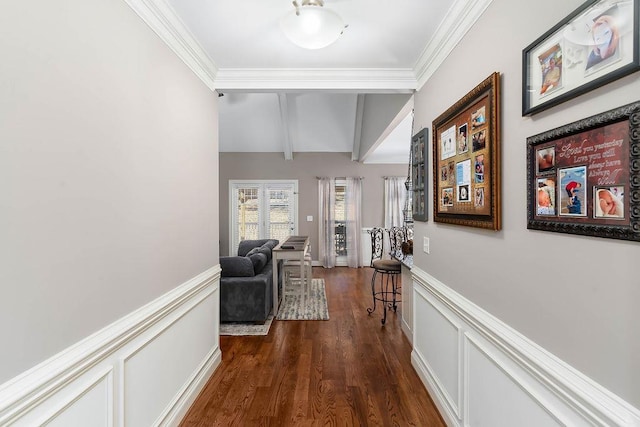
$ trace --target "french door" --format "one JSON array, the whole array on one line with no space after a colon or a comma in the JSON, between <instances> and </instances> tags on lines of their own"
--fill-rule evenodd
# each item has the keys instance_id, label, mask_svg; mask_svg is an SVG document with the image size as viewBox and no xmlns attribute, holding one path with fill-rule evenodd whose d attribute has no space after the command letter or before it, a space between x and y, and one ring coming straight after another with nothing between
<instances>
[{"instance_id":1,"label":"french door","mask_svg":"<svg viewBox=\"0 0 640 427\"><path fill-rule=\"evenodd\" d=\"M335 224L334 241L336 254L335 263L336 266L347 266L347 233L346 208L345 199L347 182L343 179L335 179L334 215Z\"/></svg>"},{"instance_id":2,"label":"french door","mask_svg":"<svg viewBox=\"0 0 640 427\"><path fill-rule=\"evenodd\" d=\"M297 180L274 180L270 181L258 180L230 180L229 184L230 230L230 243L229 254L236 254L239 242L245 240L263 239L267 238L276 239L282 242L291 235L295 235L298 231L297 214L297 197L298 184Z\"/></svg>"}]
</instances>

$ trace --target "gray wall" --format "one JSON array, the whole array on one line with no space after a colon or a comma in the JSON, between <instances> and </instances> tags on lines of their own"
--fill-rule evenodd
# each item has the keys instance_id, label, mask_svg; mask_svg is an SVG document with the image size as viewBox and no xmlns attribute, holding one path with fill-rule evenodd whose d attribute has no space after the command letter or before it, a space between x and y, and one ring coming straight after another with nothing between
<instances>
[{"instance_id":1,"label":"gray wall","mask_svg":"<svg viewBox=\"0 0 640 427\"><path fill-rule=\"evenodd\" d=\"M4 3L0 16L2 65L0 69L0 291L0 384L95 332L218 263L218 185L217 98L122 0L71 0L63 2L37 1Z\"/></svg>"},{"instance_id":2,"label":"gray wall","mask_svg":"<svg viewBox=\"0 0 640 427\"><path fill-rule=\"evenodd\" d=\"M430 237L430 256L416 250L415 261L418 266L551 352L634 405L640 408L640 337L636 326L640 324L640 282L637 266L640 255L640 244L606 239L526 230L526 137L638 100L640 92L640 74L636 73L530 118L521 118L521 50L581 4L582 0L563 1L543 0L534 3L508 0L494 0L486 12L417 95L415 99L415 131L430 125L433 120L494 71L502 72L502 188L503 230L498 232L426 222L416 224L417 249L421 247L422 236ZM465 260L465 268L452 268L454 260ZM429 208L430 218L434 208L430 199Z\"/></svg>"},{"instance_id":3,"label":"gray wall","mask_svg":"<svg viewBox=\"0 0 640 427\"><path fill-rule=\"evenodd\" d=\"M364 176L362 192L363 215L362 226L384 226L383 189L383 176L406 176L408 167L403 165L368 165L351 161L351 153L295 153L292 161L285 161L282 153L220 153L220 253L225 256L229 252L229 180L236 179L298 179L298 214L299 234L309 235L311 240L313 259L318 260L318 181L316 177L333 177ZM307 215L313 215L313 222L306 222Z\"/></svg>"}]
</instances>

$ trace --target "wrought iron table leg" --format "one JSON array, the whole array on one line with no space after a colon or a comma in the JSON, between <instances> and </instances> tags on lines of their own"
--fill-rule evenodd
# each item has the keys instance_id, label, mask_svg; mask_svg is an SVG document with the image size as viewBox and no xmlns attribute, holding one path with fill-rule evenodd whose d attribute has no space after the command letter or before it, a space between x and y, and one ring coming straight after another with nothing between
<instances>
[{"instance_id":1,"label":"wrought iron table leg","mask_svg":"<svg viewBox=\"0 0 640 427\"><path fill-rule=\"evenodd\" d=\"M387 305L386 296L388 291L389 283L389 276L390 275L386 274L386 280L384 280L384 275L383 277L383 281L381 281L381 292L382 304L384 307L383 317L381 321L382 325L385 325L387 316Z\"/></svg>"}]
</instances>

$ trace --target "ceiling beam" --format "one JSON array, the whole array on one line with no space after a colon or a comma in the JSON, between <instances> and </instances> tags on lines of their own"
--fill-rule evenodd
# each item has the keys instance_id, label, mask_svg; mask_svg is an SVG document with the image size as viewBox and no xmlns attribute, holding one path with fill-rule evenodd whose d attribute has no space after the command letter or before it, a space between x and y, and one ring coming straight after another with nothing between
<instances>
[{"instance_id":1,"label":"ceiling beam","mask_svg":"<svg viewBox=\"0 0 640 427\"><path fill-rule=\"evenodd\" d=\"M356 113L353 146L351 160L354 161L360 161L360 152L362 133L362 124L363 120L364 104L365 94L358 94L357 97Z\"/></svg>"},{"instance_id":2,"label":"ceiling beam","mask_svg":"<svg viewBox=\"0 0 640 427\"><path fill-rule=\"evenodd\" d=\"M363 163L367 158L367 157L375 151L384 141L395 128L405 119L407 115L412 113L414 106L414 98L415 97L411 96L387 127L378 138L376 141L362 157ZM414 131L412 128L411 132L412 136Z\"/></svg>"},{"instance_id":3,"label":"ceiling beam","mask_svg":"<svg viewBox=\"0 0 640 427\"><path fill-rule=\"evenodd\" d=\"M285 160L293 160L293 151L291 139L291 129L289 117L288 99L288 95L285 93L278 93L279 106L280 112L281 121L283 138L283 148L284 156Z\"/></svg>"},{"instance_id":4,"label":"ceiling beam","mask_svg":"<svg viewBox=\"0 0 640 427\"><path fill-rule=\"evenodd\" d=\"M215 81L216 88L226 91L249 91L254 92L265 91L269 92L282 91L298 92L303 91L328 90L347 93L413 93L417 86L414 70L410 69L352 68L332 69L302 68L280 69L259 68L253 69L245 69L227 68L218 70Z\"/></svg>"}]
</instances>

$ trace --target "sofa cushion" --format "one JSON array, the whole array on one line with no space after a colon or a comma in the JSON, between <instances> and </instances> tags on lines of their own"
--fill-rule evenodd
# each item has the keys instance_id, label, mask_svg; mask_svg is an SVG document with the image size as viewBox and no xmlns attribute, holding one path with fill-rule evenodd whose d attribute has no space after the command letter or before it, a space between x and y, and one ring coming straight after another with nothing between
<instances>
[{"instance_id":1,"label":"sofa cushion","mask_svg":"<svg viewBox=\"0 0 640 427\"><path fill-rule=\"evenodd\" d=\"M259 274L264 268L268 262L267 257L265 254L261 253L255 253L247 256L251 261L253 265L254 274Z\"/></svg>"},{"instance_id":2,"label":"sofa cushion","mask_svg":"<svg viewBox=\"0 0 640 427\"><path fill-rule=\"evenodd\" d=\"M231 257L220 257L220 263L222 271L221 276L224 277L251 277L255 275L253 263L249 258L237 256Z\"/></svg>"}]
</instances>

